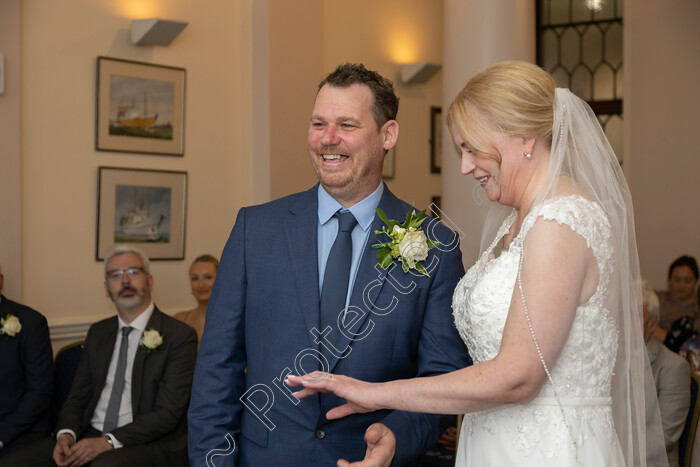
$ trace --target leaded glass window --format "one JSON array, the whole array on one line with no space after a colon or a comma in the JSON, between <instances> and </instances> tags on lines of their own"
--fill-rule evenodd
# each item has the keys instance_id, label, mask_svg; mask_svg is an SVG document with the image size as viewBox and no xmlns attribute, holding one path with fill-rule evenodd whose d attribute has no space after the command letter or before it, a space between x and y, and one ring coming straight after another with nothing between
<instances>
[{"instance_id":1,"label":"leaded glass window","mask_svg":"<svg viewBox=\"0 0 700 467\"><path fill-rule=\"evenodd\" d=\"M566 87L583 99L587 101L598 117L621 163L623 158L622 135L623 63L622 50L623 0L537 0L537 63L552 75L559 87Z\"/></svg>"}]
</instances>

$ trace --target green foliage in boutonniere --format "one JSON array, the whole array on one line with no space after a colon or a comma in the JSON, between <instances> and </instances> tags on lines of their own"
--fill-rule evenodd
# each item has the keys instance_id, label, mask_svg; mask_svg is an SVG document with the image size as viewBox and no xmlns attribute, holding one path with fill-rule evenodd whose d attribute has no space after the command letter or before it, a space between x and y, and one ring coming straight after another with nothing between
<instances>
[{"instance_id":1,"label":"green foliage in boutonniere","mask_svg":"<svg viewBox=\"0 0 700 467\"><path fill-rule=\"evenodd\" d=\"M140 346L148 352L156 351L164 347L164 340L162 335L156 330L152 328L144 331L140 341Z\"/></svg>"},{"instance_id":2,"label":"green foliage in boutonniere","mask_svg":"<svg viewBox=\"0 0 700 467\"><path fill-rule=\"evenodd\" d=\"M384 234L391 238L389 242L373 244L372 249L378 249L378 266L386 269L396 258L400 261L404 272L415 269L422 274L429 276L428 272L421 262L427 258L429 250L437 246L440 242L429 240L420 227L425 219L425 209L416 214L414 208L408 212L405 220L402 224L395 220L389 220L381 209L377 208L377 213L381 220L386 224L381 231L375 229L375 234Z\"/></svg>"},{"instance_id":3,"label":"green foliage in boutonniere","mask_svg":"<svg viewBox=\"0 0 700 467\"><path fill-rule=\"evenodd\" d=\"M22 328L21 324L19 320L14 314L8 313L3 316L0 320L0 334L5 336L8 338L13 338L18 335Z\"/></svg>"}]
</instances>

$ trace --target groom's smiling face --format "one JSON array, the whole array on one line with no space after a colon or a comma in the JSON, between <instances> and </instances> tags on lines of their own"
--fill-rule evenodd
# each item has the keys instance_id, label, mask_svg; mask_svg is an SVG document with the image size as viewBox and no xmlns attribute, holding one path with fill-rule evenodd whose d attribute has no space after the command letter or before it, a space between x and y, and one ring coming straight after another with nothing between
<instances>
[{"instance_id":1,"label":"groom's smiling face","mask_svg":"<svg viewBox=\"0 0 700 467\"><path fill-rule=\"evenodd\" d=\"M348 207L362 200L376 189L380 182L385 151L393 146L395 140L391 134L387 139L387 128L395 126L398 133L397 123L393 120L386 123L379 130L371 110L375 100L367 85L357 84L342 88L326 84L318 92L311 118L307 142L312 163L319 179L326 191L343 205Z\"/></svg>"}]
</instances>

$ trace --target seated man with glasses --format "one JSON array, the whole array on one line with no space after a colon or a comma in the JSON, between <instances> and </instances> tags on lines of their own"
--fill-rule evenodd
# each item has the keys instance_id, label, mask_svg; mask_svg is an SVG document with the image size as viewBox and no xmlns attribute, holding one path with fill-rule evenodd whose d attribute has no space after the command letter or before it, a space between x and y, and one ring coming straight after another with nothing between
<instances>
[{"instance_id":1,"label":"seated man with glasses","mask_svg":"<svg viewBox=\"0 0 700 467\"><path fill-rule=\"evenodd\" d=\"M116 466L171 466L186 465L186 414L196 355L197 337L192 328L159 311L150 298L154 279L149 272L149 262L143 253L135 248L120 246L109 253L105 260L105 291L116 307L117 315L96 323L89 329L81 359L70 393L58 417L56 439L48 438L32 443L0 460L0 466L81 466L89 463L93 467Z\"/></svg>"}]
</instances>

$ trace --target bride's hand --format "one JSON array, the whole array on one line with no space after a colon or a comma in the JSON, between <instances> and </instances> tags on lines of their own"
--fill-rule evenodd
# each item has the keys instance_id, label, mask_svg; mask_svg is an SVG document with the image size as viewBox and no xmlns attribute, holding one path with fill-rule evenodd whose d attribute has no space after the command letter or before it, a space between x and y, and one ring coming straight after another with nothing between
<instances>
[{"instance_id":1,"label":"bride's hand","mask_svg":"<svg viewBox=\"0 0 700 467\"><path fill-rule=\"evenodd\" d=\"M304 388L294 393L294 396L300 399L319 393L333 393L337 396L346 400L345 404L329 410L326 416L329 420L341 418L356 413L368 413L383 408L372 401L371 392L375 384L362 381L346 376L316 371L302 376L288 375L286 379L286 384L291 387L304 386Z\"/></svg>"}]
</instances>

